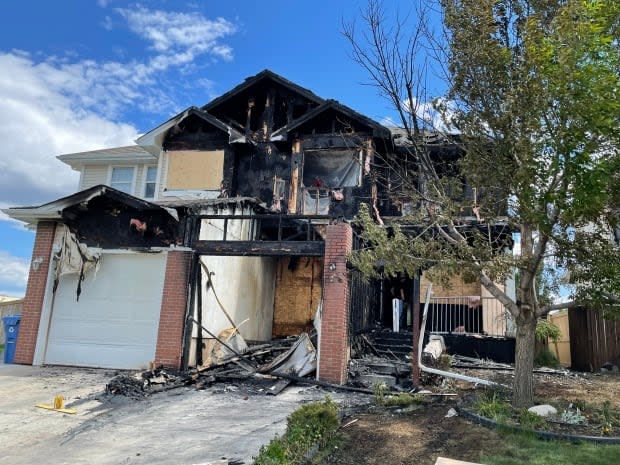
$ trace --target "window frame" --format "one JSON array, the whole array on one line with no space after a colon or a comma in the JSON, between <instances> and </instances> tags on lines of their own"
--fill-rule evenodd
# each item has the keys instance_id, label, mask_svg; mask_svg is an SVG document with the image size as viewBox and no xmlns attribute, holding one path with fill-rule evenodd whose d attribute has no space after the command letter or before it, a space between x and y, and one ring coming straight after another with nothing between
<instances>
[{"instance_id":1,"label":"window frame","mask_svg":"<svg viewBox=\"0 0 620 465\"><path fill-rule=\"evenodd\" d=\"M136 165L110 165L109 167L108 174L107 185L113 188L126 193L130 195L134 195L135 191L136 184L136 180L138 168ZM132 169L132 178L130 186L129 192L124 191L112 185L112 178L114 169Z\"/></svg>"},{"instance_id":2,"label":"window frame","mask_svg":"<svg viewBox=\"0 0 620 465\"><path fill-rule=\"evenodd\" d=\"M157 197L158 179L158 165L144 165L143 169L144 171L144 175L143 177L144 181L142 187L142 198L147 199L154 199ZM149 197L147 195L147 184L153 184L153 195ZM148 180L148 174L150 169L154 169L155 173L153 182Z\"/></svg>"}]
</instances>

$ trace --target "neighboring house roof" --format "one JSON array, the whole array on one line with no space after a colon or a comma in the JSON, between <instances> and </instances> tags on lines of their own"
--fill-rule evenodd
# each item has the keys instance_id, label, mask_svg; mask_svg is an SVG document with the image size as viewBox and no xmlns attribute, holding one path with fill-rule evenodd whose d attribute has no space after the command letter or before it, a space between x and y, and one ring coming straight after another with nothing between
<instances>
[{"instance_id":1,"label":"neighboring house roof","mask_svg":"<svg viewBox=\"0 0 620 465\"><path fill-rule=\"evenodd\" d=\"M100 163L120 162L129 160L133 160L155 161L154 156L138 145L118 147L83 152L64 154L57 156L57 159L70 166L77 169L85 163Z\"/></svg>"},{"instance_id":2,"label":"neighboring house roof","mask_svg":"<svg viewBox=\"0 0 620 465\"><path fill-rule=\"evenodd\" d=\"M246 78L244 82L238 85L229 91L205 105L200 109L207 111L212 111L231 98L248 89L263 80L270 80L292 91L317 104L321 104L324 100L320 97L309 90L298 85L293 82L286 79L270 70L266 69L253 76Z\"/></svg>"},{"instance_id":3,"label":"neighboring house roof","mask_svg":"<svg viewBox=\"0 0 620 465\"><path fill-rule=\"evenodd\" d=\"M421 136L422 142L426 145L439 145L443 146L456 144L460 143L460 135L445 133L437 131L423 131ZM389 126L388 128L393 137L394 143L397 147L409 147L413 145L410 139L407 130L404 128L396 126Z\"/></svg>"},{"instance_id":4,"label":"neighboring house roof","mask_svg":"<svg viewBox=\"0 0 620 465\"><path fill-rule=\"evenodd\" d=\"M138 210L165 210L177 219L176 211L166 208L157 204L146 201L105 185L98 185L90 188L39 206L15 207L1 210L6 214L14 219L28 223L35 223L38 221L57 221L63 218L62 214L65 209L78 205L87 203L94 198L104 196L120 202Z\"/></svg>"},{"instance_id":5,"label":"neighboring house roof","mask_svg":"<svg viewBox=\"0 0 620 465\"><path fill-rule=\"evenodd\" d=\"M229 135L229 141L232 142L239 139L245 140L240 132L227 125L215 117L192 105L160 125L141 136L136 140L137 144L144 150L158 157L165 138L168 131L178 125L184 120L190 116L194 115L202 119L214 127Z\"/></svg>"},{"instance_id":6,"label":"neighboring house roof","mask_svg":"<svg viewBox=\"0 0 620 465\"><path fill-rule=\"evenodd\" d=\"M275 132L272 136L272 139L276 139L280 136L284 135L317 117L330 109L340 113L347 117L358 121L372 130L374 136L390 138L390 130L377 122L363 115L333 99L329 99L317 107L293 121L288 125Z\"/></svg>"}]
</instances>

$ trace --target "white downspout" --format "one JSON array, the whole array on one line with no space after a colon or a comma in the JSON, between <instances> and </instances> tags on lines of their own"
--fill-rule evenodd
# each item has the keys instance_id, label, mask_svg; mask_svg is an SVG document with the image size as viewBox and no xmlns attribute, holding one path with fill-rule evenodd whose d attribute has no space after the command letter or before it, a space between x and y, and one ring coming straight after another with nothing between
<instances>
[{"instance_id":1,"label":"white downspout","mask_svg":"<svg viewBox=\"0 0 620 465\"><path fill-rule=\"evenodd\" d=\"M459 380L490 386L495 386L504 388L508 388L507 386L484 379L463 375L456 373L428 367L422 364L422 357L424 335L430 297L432 292L432 283L430 283L427 290L423 314L423 318L420 330L418 350L418 365L421 370L425 372Z\"/></svg>"}]
</instances>

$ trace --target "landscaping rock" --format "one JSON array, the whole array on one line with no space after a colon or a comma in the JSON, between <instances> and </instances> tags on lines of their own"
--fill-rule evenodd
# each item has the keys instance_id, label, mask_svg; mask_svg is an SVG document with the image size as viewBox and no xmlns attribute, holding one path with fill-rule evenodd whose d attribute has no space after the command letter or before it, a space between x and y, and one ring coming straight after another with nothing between
<instances>
[{"instance_id":1,"label":"landscaping rock","mask_svg":"<svg viewBox=\"0 0 620 465\"><path fill-rule=\"evenodd\" d=\"M554 415L557 414L557 408L556 410L553 406L546 404L542 404L544 405L539 405L531 407L528 410L529 412L534 413L542 417L546 417L550 415Z\"/></svg>"}]
</instances>

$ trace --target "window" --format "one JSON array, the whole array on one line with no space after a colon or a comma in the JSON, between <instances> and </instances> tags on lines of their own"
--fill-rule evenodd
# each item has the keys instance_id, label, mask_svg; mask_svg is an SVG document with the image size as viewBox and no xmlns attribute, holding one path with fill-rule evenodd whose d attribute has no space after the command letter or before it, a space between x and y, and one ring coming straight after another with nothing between
<instances>
[{"instance_id":1,"label":"window","mask_svg":"<svg viewBox=\"0 0 620 465\"><path fill-rule=\"evenodd\" d=\"M155 196L156 183L157 171L157 166L146 166L146 171L144 189L144 198L154 198Z\"/></svg>"},{"instance_id":2,"label":"window","mask_svg":"<svg viewBox=\"0 0 620 465\"><path fill-rule=\"evenodd\" d=\"M129 194L132 194L133 181L134 177L134 167L113 167L112 169L110 181L110 186L114 188Z\"/></svg>"},{"instance_id":3,"label":"window","mask_svg":"<svg viewBox=\"0 0 620 465\"><path fill-rule=\"evenodd\" d=\"M328 188L357 187L361 185L362 175L362 153L355 150L341 149L329 149L325 150L308 150L304 151L303 183L305 187Z\"/></svg>"}]
</instances>

